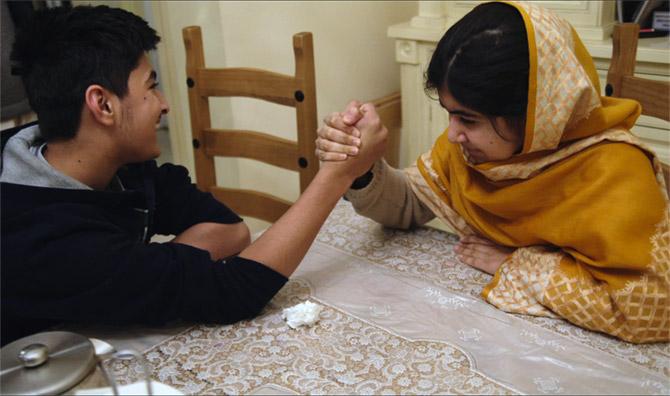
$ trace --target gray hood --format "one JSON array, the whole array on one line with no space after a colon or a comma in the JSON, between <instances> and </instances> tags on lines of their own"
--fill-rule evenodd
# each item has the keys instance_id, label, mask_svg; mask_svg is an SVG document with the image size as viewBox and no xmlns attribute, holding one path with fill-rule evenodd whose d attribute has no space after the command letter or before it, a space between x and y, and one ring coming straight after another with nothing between
<instances>
[{"instance_id":1,"label":"gray hood","mask_svg":"<svg viewBox=\"0 0 670 396\"><path fill-rule=\"evenodd\" d=\"M8 140L2 153L2 166L0 170L0 182L40 187L92 190L90 187L56 170L44 158L41 151L45 141L41 138L38 125L34 125L20 131Z\"/></svg>"}]
</instances>

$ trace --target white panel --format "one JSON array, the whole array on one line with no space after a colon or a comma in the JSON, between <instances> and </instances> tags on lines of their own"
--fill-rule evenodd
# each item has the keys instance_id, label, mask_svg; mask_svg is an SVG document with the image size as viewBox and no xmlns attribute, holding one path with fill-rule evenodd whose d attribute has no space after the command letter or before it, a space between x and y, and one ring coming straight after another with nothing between
<instances>
[{"instance_id":1,"label":"white panel","mask_svg":"<svg viewBox=\"0 0 670 396\"><path fill-rule=\"evenodd\" d=\"M401 63L417 64L419 63L417 51L417 42L413 40L396 40L396 62Z\"/></svg>"},{"instance_id":2,"label":"white panel","mask_svg":"<svg viewBox=\"0 0 670 396\"><path fill-rule=\"evenodd\" d=\"M636 135L641 138L643 142L653 149L661 161L667 164L670 164L670 148L669 131L637 125L632 128L632 132Z\"/></svg>"},{"instance_id":3,"label":"white panel","mask_svg":"<svg viewBox=\"0 0 670 396\"><path fill-rule=\"evenodd\" d=\"M415 161L417 156L421 152L416 142L426 140L427 107L423 103L424 98L423 85L423 68L419 65L401 64L401 87L402 95L401 97L403 125L400 142L400 167L404 167L408 166Z\"/></svg>"},{"instance_id":4,"label":"white panel","mask_svg":"<svg viewBox=\"0 0 670 396\"><path fill-rule=\"evenodd\" d=\"M598 3L593 1L587 1L565 0L561 1L559 0L554 0L552 1L527 1L530 3L534 3L540 6L550 9L554 10L577 11L583 11L589 9L589 3Z\"/></svg>"}]
</instances>

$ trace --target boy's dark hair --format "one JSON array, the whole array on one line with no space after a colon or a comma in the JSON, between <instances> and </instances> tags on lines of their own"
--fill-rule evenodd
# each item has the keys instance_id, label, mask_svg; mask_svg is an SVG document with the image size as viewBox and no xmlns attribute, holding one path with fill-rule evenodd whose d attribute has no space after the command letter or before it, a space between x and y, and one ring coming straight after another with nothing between
<instances>
[{"instance_id":1,"label":"boy's dark hair","mask_svg":"<svg viewBox=\"0 0 670 396\"><path fill-rule=\"evenodd\" d=\"M525 120L528 94L529 56L526 31L522 17L514 7L503 3L486 3L476 7L450 28L440 40L432 57L426 73L426 90L440 90L447 87L454 98L463 105L490 117L502 117L513 120Z\"/></svg>"},{"instance_id":2,"label":"boy's dark hair","mask_svg":"<svg viewBox=\"0 0 670 396\"><path fill-rule=\"evenodd\" d=\"M86 88L97 83L122 98L128 93L128 79L131 71L135 69L144 53L155 48L160 39L156 32L141 18L125 10L103 6L80 6L72 8L57 8L41 10L35 13L31 22L18 32L11 56L14 68L22 77L31 106L38 116L41 134L47 140L73 138L79 126Z\"/></svg>"}]
</instances>

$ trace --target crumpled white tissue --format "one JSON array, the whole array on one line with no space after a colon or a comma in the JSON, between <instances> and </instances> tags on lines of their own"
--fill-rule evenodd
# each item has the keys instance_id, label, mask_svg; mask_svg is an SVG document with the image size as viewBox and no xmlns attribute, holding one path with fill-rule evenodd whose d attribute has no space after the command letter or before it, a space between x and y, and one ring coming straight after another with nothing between
<instances>
[{"instance_id":1,"label":"crumpled white tissue","mask_svg":"<svg viewBox=\"0 0 670 396\"><path fill-rule=\"evenodd\" d=\"M294 329L302 325L306 325L310 326L316 323L319 319L319 315L324 306L308 301L283 310L282 316L290 327Z\"/></svg>"}]
</instances>

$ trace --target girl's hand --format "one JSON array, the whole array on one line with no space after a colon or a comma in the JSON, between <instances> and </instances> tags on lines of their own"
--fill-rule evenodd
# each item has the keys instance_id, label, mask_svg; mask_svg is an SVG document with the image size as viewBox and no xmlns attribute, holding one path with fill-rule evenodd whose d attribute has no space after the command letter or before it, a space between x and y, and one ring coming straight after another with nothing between
<instances>
[{"instance_id":1,"label":"girl's hand","mask_svg":"<svg viewBox=\"0 0 670 396\"><path fill-rule=\"evenodd\" d=\"M516 249L499 245L487 239L476 236L464 236L459 242L454 249L457 254L458 259L464 263L490 274L494 274L506 259Z\"/></svg>"}]
</instances>

